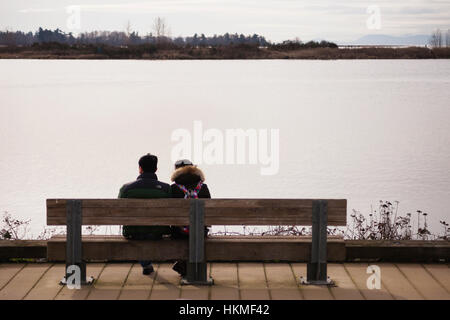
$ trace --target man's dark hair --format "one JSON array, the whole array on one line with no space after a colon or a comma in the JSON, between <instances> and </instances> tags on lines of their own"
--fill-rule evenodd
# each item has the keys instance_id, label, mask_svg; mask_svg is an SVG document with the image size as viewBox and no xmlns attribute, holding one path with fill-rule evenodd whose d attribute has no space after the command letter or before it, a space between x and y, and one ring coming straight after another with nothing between
<instances>
[{"instance_id":1,"label":"man's dark hair","mask_svg":"<svg viewBox=\"0 0 450 320\"><path fill-rule=\"evenodd\" d=\"M158 158L154 155L152 155L149 153L140 158L138 164L139 162L139 165L145 173L146 172L155 173L157 169Z\"/></svg>"}]
</instances>

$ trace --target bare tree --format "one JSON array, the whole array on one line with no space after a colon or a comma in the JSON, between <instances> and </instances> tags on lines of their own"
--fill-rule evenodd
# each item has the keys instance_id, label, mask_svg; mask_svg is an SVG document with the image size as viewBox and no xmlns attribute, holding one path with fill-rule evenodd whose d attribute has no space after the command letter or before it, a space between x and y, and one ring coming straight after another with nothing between
<instances>
[{"instance_id":1,"label":"bare tree","mask_svg":"<svg viewBox=\"0 0 450 320\"><path fill-rule=\"evenodd\" d=\"M432 47L441 47L442 45L442 33L440 29L436 29L431 35L430 40L429 42Z\"/></svg>"},{"instance_id":2,"label":"bare tree","mask_svg":"<svg viewBox=\"0 0 450 320\"><path fill-rule=\"evenodd\" d=\"M7 46L15 46L16 44L16 39L15 32L11 31L8 27L5 30L5 41Z\"/></svg>"},{"instance_id":3,"label":"bare tree","mask_svg":"<svg viewBox=\"0 0 450 320\"><path fill-rule=\"evenodd\" d=\"M448 29L446 34L446 38L445 43L446 47L450 47L450 29Z\"/></svg>"},{"instance_id":4,"label":"bare tree","mask_svg":"<svg viewBox=\"0 0 450 320\"><path fill-rule=\"evenodd\" d=\"M158 17L154 19L153 28L155 35L158 39L163 39L167 37L170 37L170 29L166 22L164 18Z\"/></svg>"},{"instance_id":5,"label":"bare tree","mask_svg":"<svg viewBox=\"0 0 450 320\"><path fill-rule=\"evenodd\" d=\"M124 44L129 45L131 44L130 37L130 36L132 32L132 28L130 20L128 20L126 25L125 28L125 32L126 38L124 42Z\"/></svg>"},{"instance_id":6,"label":"bare tree","mask_svg":"<svg viewBox=\"0 0 450 320\"><path fill-rule=\"evenodd\" d=\"M130 21L131 20L128 20L125 28L125 31L128 37L130 36L132 28Z\"/></svg>"},{"instance_id":7,"label":"bare tree","mask_svg":"<svg viewBox=\"0 0 450 320\"><path fill-rule=\"evenodd\" d=\"M442 47L443 41L442 37L442 33L440 29L437 29L436 34L437 32L438 46L438 47Z\"/></svg>"}]
</instances>

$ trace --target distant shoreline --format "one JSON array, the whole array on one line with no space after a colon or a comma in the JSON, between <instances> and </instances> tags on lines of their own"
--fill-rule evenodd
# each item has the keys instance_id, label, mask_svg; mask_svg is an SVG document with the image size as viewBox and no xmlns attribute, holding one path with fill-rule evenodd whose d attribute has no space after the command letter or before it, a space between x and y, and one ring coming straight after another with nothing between
<instances>
[{"instance_id":1,"label":"distant shoreline","mask_svg":"<svg viewBox=\"0 0 450 320\"><path fill-rule=\"evenodd\" d=\"M0 47L0 59L102 59L107 60L111 59L156 60L221 60L244 59L291 59L324 60L375 59L450 59L450 47L434 48L417 47L395 48L372 47L368 48L315 48L283 49L265 48L250 46L193 47L189 48L158 48L143 45L122 47L86 45L88 46L35 46L13 47Z\"/></svg>"}]
</instances>

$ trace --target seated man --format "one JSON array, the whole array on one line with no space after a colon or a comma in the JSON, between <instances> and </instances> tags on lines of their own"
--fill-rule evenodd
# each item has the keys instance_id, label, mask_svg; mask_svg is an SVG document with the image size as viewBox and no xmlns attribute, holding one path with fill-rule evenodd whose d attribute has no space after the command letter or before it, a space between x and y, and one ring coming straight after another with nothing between
<instances>
[{"instance_id":1,"label":"seated man","mask_svg":"<svg viewBox=\"0 0 450 320\"><path fill-rule=\"evenodd\" d=\"M158 181L156 174L158 158L154 155L148 154L141 157L138 162L140 175L138 176L136 181L125 184L120 190L119 194L119 198L167 198L171 197L170 185L162 182ZM161 239L164 234L170 234L171 230L169 226L123 226L123 236L129 239L144 240L152 240ZM143 268L143 275L150 275L154 270L151 261L140 261Z\"/></svg>"}]
</instances>

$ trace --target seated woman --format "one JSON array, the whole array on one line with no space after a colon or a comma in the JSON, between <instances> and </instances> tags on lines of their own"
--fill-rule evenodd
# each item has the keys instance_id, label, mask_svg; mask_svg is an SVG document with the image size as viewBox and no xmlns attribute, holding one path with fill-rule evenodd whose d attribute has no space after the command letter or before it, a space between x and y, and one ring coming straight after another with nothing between
<instances>
[{"instance_id":1,"label":"seated woman","mask_svg":"<svg viewBox=\"0 0 450 320\"><path fill-rule=\"evenodd\" d=\"M171 177L171 181L175 182L171 186L171 193L173 198L211 198L208 186L204 183L205 177L202 171L198 167L193 165L191 161L185 159L176 161L175 166L175 170ZM172 227L172 238L188 238L189 233L189 229L186 225L185 227ZM173 269L181 275L184 276L187 268L186 261L180 260L175 262ZM205 228L205 236L207 233L209 229Z\"/></svg>"}]
</instances>

